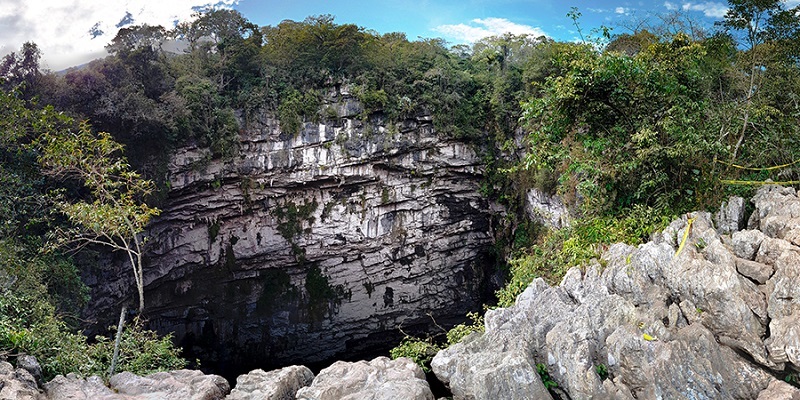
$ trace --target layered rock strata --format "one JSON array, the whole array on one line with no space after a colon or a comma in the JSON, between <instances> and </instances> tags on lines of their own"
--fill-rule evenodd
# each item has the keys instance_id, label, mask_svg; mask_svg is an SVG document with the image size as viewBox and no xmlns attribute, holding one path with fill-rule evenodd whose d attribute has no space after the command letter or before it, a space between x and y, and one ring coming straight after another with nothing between
<instances>
[{"instance_id":1,"label":"layered rock strata","mask_svg":"<svg viewBox=\"0 0 800 400\"><path fill-rule=\"evenodd\" d=\"M483 172L482 162L471 145L441 138L434 130L430 117L420 116L394 125L377 118L361 120L359 104L345 97L326 106L340 117L328 123L305 123L298 134L283 132L276 119L266 114L249 120L240 136L240 150L233 160L212 159L207 149L181 148L169 164L170 190L161 215L149 228L150 246L145 275L146 314L152 327L163 333L173 333L177 342L186 348L189 359L200 358L203 365L238 373L251 369L329 360L346 354L349 358L387 348L400 339L399 327L410 333L434 329L434 320L441 325L455 324L469 311L481 307L488 277L492 239L489 205L479 190ZM93 278L93 308L110 316L121 299L132 297L130 269L122 263L116 270L97 272Z\"/></svg>"}]
</instances>

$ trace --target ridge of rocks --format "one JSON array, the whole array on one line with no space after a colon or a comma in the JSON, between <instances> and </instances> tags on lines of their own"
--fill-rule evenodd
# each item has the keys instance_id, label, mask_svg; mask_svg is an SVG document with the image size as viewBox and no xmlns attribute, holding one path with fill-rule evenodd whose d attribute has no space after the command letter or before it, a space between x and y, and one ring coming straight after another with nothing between
<instances>
[{"instance_id":1,"label":"ridge of rocks","mask_svg":"<svg viewBox=\"0 0 800 400\"><path fill-rule=\"evenodd\" d=\"M455 399L546 399L563 394L573 399L745 399L764 398L797 399L800 390L777 383L780 377L800 370L800 201L794 189L766 185L752 200L755 208L744 230L744 201L733 197L715 216L705 212L690 213L675 221L649 242L635 247L622 244L612 245L599 260L585 269L571 268L558 286L552 287L538 278L521 294L513 307L488 311L485 317L486 332L472 334L460 343L438 353L431 363L436 376L450 387ZM537 373L537 368L544 368L557 389L548 392ZM764 397L767 391L785 390L789 397ZM679 246L688 229L685 246Z\"/></svg>"}]
</instances>

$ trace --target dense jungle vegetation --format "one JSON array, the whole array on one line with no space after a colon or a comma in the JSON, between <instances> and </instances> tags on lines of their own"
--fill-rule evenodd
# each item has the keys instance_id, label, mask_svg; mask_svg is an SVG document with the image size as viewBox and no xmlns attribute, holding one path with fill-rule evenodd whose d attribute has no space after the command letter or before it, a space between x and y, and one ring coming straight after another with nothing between
<instances>
[{"instance_id":1,"label":"dense jungle vegetation","mask_svg":"<svg viewBox=\"0 0 800 400\"><path fill-rule=\"evenodd\" d=\"M691 209L715 207L731 193L745 194L767 179L796 185L800 145L800 8L788 9L778 0L729 0L729 13L714 27L703 31L685 15L675 14L622 33L601 29L584 43L557 42L544 37L505 35L453 47L438 39L408 40L403 33L381 34L322 15L260 28L232 10L211 10L173 29L146 25L123 28L107 47L110 56L59 74L40 70L37 45L29 43L0 62L0 213L5 216L0 231L0 357L26 353L38 356L48 376L64 372L101 373L107 370L112 347L108 338L90 342L76 331L78 312L88 299L72 255L86 243L71 239L106 238L103 243L128 251L133 265L141 251L132 240L154 214L167 189L164 178L167 158L172 150L190 144L208 147L217 159L236 156L237 136L262 109L276 113L286 134L297 133L305 121L333 121L339 116L320 111L334 89L352 92L364 105L363 119L378 116L390 122L429 113L440 136L468 141L483 153L487 169L484 193L510 210L496 248L510 260L510 283L497 294L500 305L508 305L535 276L557 282L569 266L584 264L608 244L619 241L634 243L644 240L677 214ZM139 356L122 360L120 368L139 372L180 366L183 362L168 342L134 324L123 337L123 354ZM574 206L578 217L569 228L551 232L527 220L522 209L525 193L532 188L558 194ZM163 49L170 39L185 44L185 51L174 53ZM579 24L579 12L569 14Z\"/></svg>"}]
</instances>

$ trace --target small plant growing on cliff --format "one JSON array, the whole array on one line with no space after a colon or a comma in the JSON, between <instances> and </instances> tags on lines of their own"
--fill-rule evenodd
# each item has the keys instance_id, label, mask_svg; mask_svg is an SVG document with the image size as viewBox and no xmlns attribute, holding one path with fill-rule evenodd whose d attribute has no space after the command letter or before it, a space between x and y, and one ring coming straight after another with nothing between
<instances>
[{"instance_id":1,"label":"small plant growing on cliff","mask_svg":"<svg viewBox=\"0 0 800 400\"><path fill-rule=\"evenodd\" d=\"M698 251L701 251L707 247L707 244L703 238L698 238L696 243L695 244L696 247Z\"/></svg>"},{"instance_id":2,"label":"small plant growing on cliff","mask_svg":"<svg viewBox=\"0 0 800 400\"><path fill-rule=\"evenodd\" d=\"M601 364L595 366L595 371L603 382L605 380L608 378L609 374L608 369L606 365L601 363Z\"/></svg>"},{"instance_id":3,"label":"small plant growing on cliff","mask_svg":"<svg viewBox=\"0 0 800 400\"><path fill-rule=\"evenodd\" d=\"M390 198L389 189L384 187L381 194L381 204L384 205L389 203Z\"/></svg>"},{"instance_id":4,"label":"small plant growing on cliff","mask_svg":"<svg viewBox=\"0 0 800 400\"><path fill-rule=\"evenodd\" d=\"M424 372L431 372L430 364L433 358L441 348L430 339L422 339L406 335L399 345L389 351L392 359L396 359L401 357L405 357L410 359L420 366Z\"/></svg>"},{"instance_id":5,"label":"small plant growing on cliff","mask_svg":"<svg viewBox=\"0 0 800 400\"><path fill-rule=\"evenodd\" d=\"M558 384L550 377L549 373L545 364L540 363L536 365L537 371L545 388L549 390L558 387Z\"/></svg>"},{"instance_id":6,"label":"small plant growing on cliff","mask_svg":"<svg viewBox=\"0 0 800 400\"><path fill-rule=\"evenodd\" d=\"M372 282L368 281L367 281L363 283L363 285L369 297L371 298L371 295L374 291L374 285Z\"/></svg>"},{"instance_id":7,"label":"small plant growing on cliff","mask_svg":"<svg viewBox=\"0 0 800 400\"><path fill-rule=\"evenodd\" d=\"M784 377L784 381L788 383L796 386L800 385L800 373L796 372L790 372Z\"/></svg>"},{"instance_id":8,"label":"small plant growing on cliff","mask_svg":"<svg viewBox=\"0 0 800 400\"><path fill-rule=\"evenodd\" d=\"M465 337L474 332L484 332L485 330L483 315L477 312L471 312L466 315L471 319L472 323L470 324L463 323L457 325L447 332L447 336L448 344L452 345L458 343Z\"/></svg>"}]
</instances>

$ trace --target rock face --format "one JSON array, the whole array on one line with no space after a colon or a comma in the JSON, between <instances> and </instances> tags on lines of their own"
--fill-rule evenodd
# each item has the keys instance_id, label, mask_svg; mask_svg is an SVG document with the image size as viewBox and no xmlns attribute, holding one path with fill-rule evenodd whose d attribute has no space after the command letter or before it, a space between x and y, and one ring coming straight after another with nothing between
<instances>
[{"instance_id":1,"label":"rock face","mask_svg":"<svg viewBox=\"0 0 800 400\"><path fill-rule=\"evenodd\" d=\"M552 229L558 229L569 226L570 217L570 213L568 208L559 195L549 195L536 188L528 190L526 197L526 211L531 220L539 222Z\"/></svg>"},{"instance_id":2,"label":"rock face","mask_svg":"<svg viewBox=\"0 0 800 400\"><path fill-rule=\"evenodd\" d=\"M344 94L328 107L340 115L329 123L305 123L298 134L282 131L274 118L266 114L249 118L240 137L240 152L231 160L212 159L207 149L181 148L169 164L170 190L160 218L150 227L151 246L145 268L146 312L151 327L164 334L173 332L176 341L187 349L187 359L199 358L203 365L238 373L253 369L329 360L343 354L353 357L389 347L400 339L399 326L409 333L434 329L433 318L441 325L456 324L467 312L478 308L493 288L488 288L492 235L488 203L479 192L483 171L480 158L468 144L443 139L434 132L430 117L422 116L391 125L376 117L366 122L354 114L360 107ZM120 298L133 298L131 269L122 259L117 269L98 271L89 279L95 315L116 315Z\"/></svg>"},{"instance_id":3,"label":"rock face","mask_svg":"<svg viewBox=\"0 0 800 400\"><path fill-rule=\"evenodd\" d=\"M307 367L301 366L292 366L269 372L258 369L237 378L235 387L225 400L294 400L298 390L302 388L310 385L314 378L314 374Z\"/></svg>"},{"instance_id":4,"label":"rock face","mask_svg":"<svg viewBox=\"0 0 800 400\"><path fill-rule=\"evenodd\" d=\"M100 377L94 376L84 379L78 377L73 374L65 376L60 375L44 385L48 400L199 400L221 400L231 391L226 379L216 375L204 375L201 371L187 370L177 370L179 371L161 372L142 377L126 372L119 373L111 377L109 381L110 388L105 385Z\"/></svg>"},{"instance_id":5,"label":"rock face","mask_svg":"<svg viewBox=\"0 0 800 400\"><path fill-rule=\"evenodd\" d=\"M363 361L354 363L338 362L323 370L314 380L311 386L300 389L297 393L297 400L393 400L397 399L412 400L433 400L434 398L423 372L419 366L409 359L405 358L390 360L385 357L378 357L369 362Z\"/></svg>"},{"instance_id":6,"label":"rock face","mask_svg":"<svg viewBox=\"0 0 800 400\"><path fill-rule=\"evenodd\" d=\"M4 361L0 361L0 399L7 400L45 400L43 393L38 388L36 378L24 368L15 368L9 363Z\"/></svg>"},{"instance_id":7,"label":"rock face","mask_svg":"<svg viewBox=\"0 0 800 400\"><path fill-rule=\"evenodd\" d=\"M715 219L728 222L715 229L710 213L694 213L681 217L649 243L635 247L619 244L612 246L598 262L582 271L573 267L557 288L537 279L522 293L513 307L490 311L485 315L486 333L473 335L436 355L431 365L437 377L451 387L455 399L507 399L550 398L537 373L537 366L546 369L552 380L573 399L607 398L630 399L682 398L701 399L739 399L770 398L769 393L787 389L775 383L772 374L784 374L800 370L800 218L800 200L794 190L772 186L762 188L753 200L756 208L748 223L748 231L735 231L742 220L738 215ZM689 239L680 252L676 251L687 229ZM500 393L489 391L492 386L502 388Z\"/></svg>"}]
</instances>

